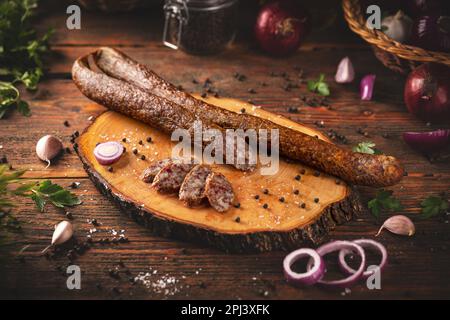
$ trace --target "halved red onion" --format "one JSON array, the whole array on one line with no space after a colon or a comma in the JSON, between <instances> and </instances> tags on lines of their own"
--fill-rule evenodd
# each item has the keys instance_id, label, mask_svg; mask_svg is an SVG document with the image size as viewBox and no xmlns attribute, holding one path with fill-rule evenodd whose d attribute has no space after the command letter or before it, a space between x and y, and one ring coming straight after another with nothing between
<instances>
[{"instance_id":1,"label":"halved red onion","mask_svg":"<svg viewBox=\"0 0 450 320\"><path fill-rule=\"evenodd\" d=\"M96 146L94 150L94 155L98 162L102 165L109 165L118 161L122 154L123 154L124 150L123 145L118 142L114 141L110 141L110 142L101 143Z\"/></svg>"},{"instance_id":2,"label":"halved red onion","mask_svg":"<svg viewBox=\"0 0 450 320\"><path fill-rule=\"evenodd\" d=\"M366 258L365 253L362 247L355 243L348 241L334 241L327 244L323 245L316 250L318 254L322 257L329 253L334 252L340 250L349 250L357 253L361 258L361 263L359 268L352 274L348 277L343 279L337 280L325 281L327 280L319 280L317 283L327 287L332 287L347 288L351 286L358 281L361 277L365 269L366 262ZM312 265L312 260L308 264L308 271Z\"/></svg>"},{"instance_id":3,"label":"halved red onion","mask_svg":"<svg viewBox=\"0 0 450 320\"><path fill-rule=\"evenodd\" d=\"M376 241L368 239L360 239L352 242L364 248L368 247L377 249L381 254L381 261L378 266L379 270L383 270L387 262L387 251L385 247L380 243ZM350 267L347 263L345 259L346 256L352 252L348 249L344 249L339 252L339 264L343 272L347 274L355 274L357 271ZM374 274L377 269L373 269L371 270L367 270L362 273L362 278L366 278Z\"/></svg>"},{"instance_id":4,"label":"halved red onion","mask_svg":"<svg viewBox=\"0 0 450 320\"><path fill-rule=\"evenodd\" d=\"M404 132L403 137L404 141L413 148L421 152L426 153L430 153L438 151L446 146L450 143L450 129L441 129L437 130L428 132Z\"/></svg>"},{"instance_id":5,"label":"halved red onion","mask_svg":"<svg viewBox=\"0 0 450 320\"><path fill-rule=\"evenodd\" d=\"M367 74L369 75L364 76L361 81L360 84L360 94L361 100L371 100L373 95L374 83L375 83L376 75L372 74Z\"/></svg>"},{"instance_id":6,"label":"halved red onion","mask_svg":"<svg viewBox=\"0 0 450 320\"><path fill-rule=\"evenodd\" d=\"M292 252L286 256L283 262L283 267L286 280L291 283L298 285L312 285L316 283L324 276L325 272L325 264L322 258L315 250L307 248L302 248ZM291 267L298 260L304 257L309 257L313 260L310 261L311 265L306 273L298 273L293 271Z\"/></svg>"}]
</instances>

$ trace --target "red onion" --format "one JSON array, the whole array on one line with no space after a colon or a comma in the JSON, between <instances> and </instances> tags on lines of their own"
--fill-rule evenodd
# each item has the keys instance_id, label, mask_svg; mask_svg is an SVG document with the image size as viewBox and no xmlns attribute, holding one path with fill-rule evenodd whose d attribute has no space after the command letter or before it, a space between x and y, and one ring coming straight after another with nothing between
<instances>
[{"instance_id":1,"label":"red onion","mask_svg":"<svg viewBox=\"0 0 450 320\"><path fill-rule=\"evenodd\" d=\"M450 122L450 68L442 65L432 64L423 64L411 72L406 80L404 92L404 100L407 107L410 112L426 120L435 120L441 122Z\"/></svg>"},{"instance_id":2,"label":"red onion","mask_svg":"<svg viewBox=\"0 0 450 320\"><path fill-rule=\"evenodd\" d=\"M287 281L297 285L312 285L316 283L322 278L325 273L325 264L321 256L313 249L303 248L292 252L286 256L283 262L284 273ZM291 268L294 263L298 260L304 257L311 257L313 260L313 265L307 272L303 273L298 273L294 272Z\"/></svg>"},{"instance_id":3,"label":"red onion","mask_svg":"<svg viewBox=\"0 0 450 320\"><path fill-rule=\"evenodd\" d=\"M436 51L450 52L450 16L445 16L438 14L428 14L417 18L414 23L412 30L411 44L426 49Z\"/></svg>"},{"instance_id":4,"label":"red onion","mask_svg":"<svg viewBox=\"0 0 450 320\"><path fill-rule=\"evenodd\" d=\"M445 130L438 130L427 132L404 132L403 137L404 141L414 149L415 149L426 154L428 154L439 151L448 145L450 141L450 130L449 129Z\"/></svg>"},{"instance_id":5,"label":"red onion","mask_svg":"<svg viewBox=\"0 0 450 320\"><path fill-rule=\"evenodd\" d=\"M437 13L450 14L450 6L448 0L410 0L409 3L409 11L415 16L419 16L428 13Z\"/></svg>"},{"instance_id":6,"label":"red onion","mask_svg":"<svg viewBox=\"0 0 450 320\"><path fill-rule=\"evenodd\" d=\"M96 146L94 150L94 155L98 162L102 165L109 165L119 160L124 151L123 145L115 141L111 141L109 142L101 143Z\"/></svg>"},{"instance_id":7,"label":"red onion","mask_svg":"<svg viewBox=\"0 0 450 320\"><path fill-rule=\"evenodd\" d=\"M332 252L345 249L349 250L354 251L361 257L361 262L360 266L357 271L345 279L328 281L320 280L316 283L329 287L333 287L346 288L352 285L360 279L365 269L366 264L366 260L365 253L362 247L355 243L348 241L335 241L324 245L320 247L316 250L319 255L323 257L325 255ZM312 265L312 260L308 265L308 270Z\"/></svg>"},{"instance_id":8,"label":"red onion","mask_svg":"<svg viewBox=\"0 0 450 320\"><path fill-rule=\"evenodd\" d=\"M270 2L262 7L258 15L255 27L255 33L256 39L262 49L268 53L277 56L282 56L290 54L296 51L309 31L309 13L294 0L279 0Z\"/></svg>"},{"instance_id":9,"label":"red onion","mask_svg":"<svg viewBox=\"0 0 450 320\"><path fill-rule=\"evenodd\" d=\"M376 79L376 75L372 74L367 74L369 75L364 76L361 81L360 84L360 92L361 100L371 100L373 95L373 91L375 79Z\"/></svg>"},{"instance_id":10,"label":"red onion","mask_svg":"<svg viewBox=\"0 0 450 320\"><path fill-rule=\"evenodd\" d=\"M364 248L371 247L377 249L381 254L381 261L378 267L382 271L387 262L387 253L386 249L383 245L378 242L368 239L360 239L352 242ZM339 264L342 270L347 274L355 274L358 272L351 267L346 263L345 257L352 251L346 250L348 249L344 249L339 252ZM376 272L376 270L372 270L368 271L364 271L361 277L366 278L370 276Z\"/></svg>"},{"instance_id":11,"label":"red onion","mask_svg":"<svg viewBox=\"0 0 450 320\"><path fill-rule=\"evenodd\" d=\"M344 57L341 61L338 66L337 71L335 77L335 81L338 83L349 83L353 81L355 76L355 73L353 65L349 57Z\"/></svg>"}]
</instances>

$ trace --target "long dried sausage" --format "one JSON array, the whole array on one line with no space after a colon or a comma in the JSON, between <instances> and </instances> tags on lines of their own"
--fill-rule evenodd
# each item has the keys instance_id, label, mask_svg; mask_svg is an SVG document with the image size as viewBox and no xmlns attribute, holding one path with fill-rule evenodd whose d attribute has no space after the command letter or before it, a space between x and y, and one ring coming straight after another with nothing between
<instances>
[{"instance_id":1,"label":"long dried sausage","mask_svg":"<svg viewBox=\"0 0 450 320\"><path fill-rule=\"evenodd\" d=\"M146 66L138 63L119 51L111 48L101 48L95 52L96 63L103 71L113 77L120 79L155 95L166 99L176 104L187 107L198 115L203 115L205 119L224 128L259 129L278 129L280 134L280 153L285 156L299 161L325 172L339 177L353 184L377 187L387 186L395 184L402 178L404 171L400 162L395 157L384 155L373 155L353 152L292 129L274 123L269 120L259 118L247 113L240 114L217 107L195 98L162 79Z\"/></svg>"}]
</instances>

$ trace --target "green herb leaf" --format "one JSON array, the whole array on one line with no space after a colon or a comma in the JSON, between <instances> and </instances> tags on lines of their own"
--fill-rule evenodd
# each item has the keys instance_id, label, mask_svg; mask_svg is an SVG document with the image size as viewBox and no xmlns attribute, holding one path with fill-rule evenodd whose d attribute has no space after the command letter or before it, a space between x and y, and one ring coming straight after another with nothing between
<instances>
[{"instance_id":1,"label":"green herb leaf","mask_svg":"<svg viewBox=\"0 0 450 320\"><path fill-rule=\"evenodd\" d=\"M27 197L31 198L35 203L38 209L43 212L47 203L50 203L55 206L61 208L68 206L73 206L81 204L81 200L69 191L58 185L53 183L49 180L45 180L38 183L34 182L26 183L22 183L20 178L24 173L26 171L16 171L10 172L8 166L3 164L4 165L0 165L0 211L4 208L14 206L14 196ZM20 184L15 188L11 187L13 185Z\"/></svg>"},{"instance_id":2,"label":"green herb leaf","mask_svg":"<svg viewBox=\"0 0 450 320\"><path fill-rule=\"evenodd\" d=\"M325 80L325 76L324 74L320 74L319 78L317 81L309 80L307 84L308 90L312 92L316 92L321 95L324 96L328 96L330 95L330 91L328 85L324 80Z\"/></svg>"},{"instance_id":3,"label":"green herb leaf","mask_svg":"<svg viewBox=\"0 0 450 320\"><path fill-rule=\"evenodd\" d=\"M422 211L421 209L422 216L420 217L425 218L429 218L435 216L444 212L449 208L449 205L448 200L443 199L437 196L429 196L421 203Z\"/></svg>"},{"instance_id":4,"label":"green herb leaf","mask_svg":"<svg viewBox=\"0 0 450 320\"><path fill-rule=\"evenodd\" d=\"M368 202L368 207L374 216L378 218L380 214L383 210L390 211L398 211L403 208L401 204L397 199L393 197L393 191L381 189L377 192L376 197Z\"/></svg>"},{"instance_id":5,"label":"green herb leaf","mask_svg":"<svg viewBox=\"0 0 450 320\"><path fill-rule=\"evenodd\" d=\"M375 148L376 144L372 142L368 141L364 142L359 143L357 146L356 146L351 149L355 152L371 154L381 154L381 152L377 149Z\"/></svg>"},{"instance_id":6,"label":"green herb leaf","mask_svg":"<svg viewBox=\"0 0 450 320\"><path fill-rule=\"evenodd\" d=\"M23 83L28 90L36 90L39 82L43 75L43 67L42 56L49 51L48 40L53 31L47 32L43 37L39 38L30 23L30 18L37 7L37 0L9 0L0 2L0 75L4 78L4 82L0 82L0 119L9 111L16 109L24 116L29 116L30 112L28 104L21 100L19 91L16 86L19 83Z\"/></svg>"},{"instance_id":7,"label":"green herb leaf","mask_svg":"<svg viewBox=\"0 0 450 320\"><path fill-rule=\"evenodd\" d=\"M33 199L40 210L42 212L47 201L53 204L54 206L62 208L66 206L73 206L81 204L81 200L76 197L75 195L56 184L54 184L49 180L45 180L37 185L37 186L31 189L33 193L32 199Z\"/></svg>"}]
</instances>

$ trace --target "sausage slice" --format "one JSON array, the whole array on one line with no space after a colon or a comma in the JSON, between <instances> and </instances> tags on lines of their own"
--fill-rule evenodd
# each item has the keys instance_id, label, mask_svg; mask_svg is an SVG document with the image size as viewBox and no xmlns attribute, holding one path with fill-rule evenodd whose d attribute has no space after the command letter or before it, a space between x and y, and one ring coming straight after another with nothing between
<instances>
[{"instance_id":1,"label":"sausage slice","mask_svg":"<svg viewBox=\"0 0 450 320\"><path fill-rule=\"evenodd\" d=\"M179 190L183 182L185 177L192 168L193 168L194 164L188 164L177 161L169 163L162 168L156 175L153 181L152 186L158 191L162 193L178 193Z\"/></svg>"},{"instance_id":2,"label":"sausage slice","mask_svg":"<svg viewBox=\"0 0 450 320\"><path fill-rule=\"evenodd\" d=\"M223 212L227 211L230 207L234 200L234 193L231 185L223 174L213 172L207 176L205 187L205 194L210 204L215 210L219 212Z\"/></svg>"},{"instance_id":3,"label":"sausage slice","mask_svg":"<svg viewBox=\"0 0 450 320\"><path fill-rule=\"evenodd\" d=\"M168 158L166 159L160 160L153 163L146 169L145 169L141 175L141 180L145 182L146 183L152 183L155 177L160 170L168 164L172 162L172 159Z\"/></svg>"},{"instance_id":4,"label":"sausage slice","mask_svg":"<svg viewBox=\"0 0 450 320\"><path fill-rule=\"evenodd\" d=\"M186 176L181 186L179 194L179 199L185 202L189 206L194 206L199 205L206 195L204 195L206 180L208 176L212 171L208 165L196 165Z\"/></svg>"}]
</instances>

